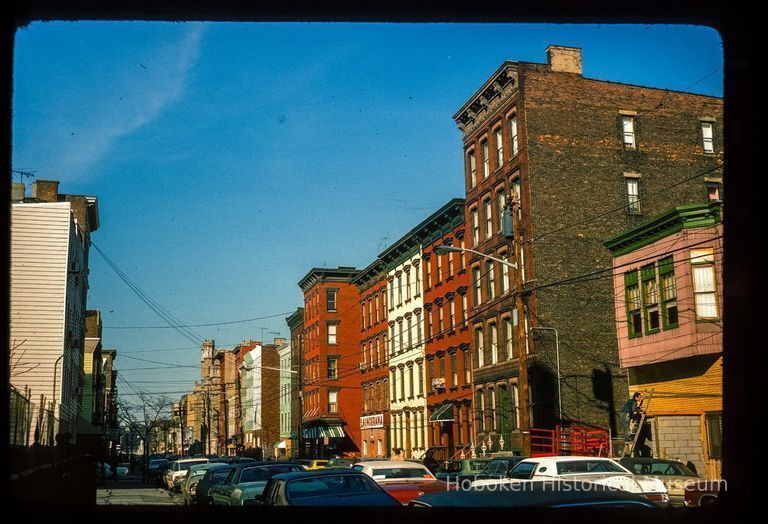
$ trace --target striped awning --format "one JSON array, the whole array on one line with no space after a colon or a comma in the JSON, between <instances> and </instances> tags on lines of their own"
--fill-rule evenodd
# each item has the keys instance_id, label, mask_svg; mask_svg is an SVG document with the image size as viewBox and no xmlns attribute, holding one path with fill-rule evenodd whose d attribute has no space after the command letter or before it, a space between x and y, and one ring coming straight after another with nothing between
<instances>
[{"instance_id":1,"label":"striped awning","mask_svg":"<svg viewBox=\"0 0 768 524\"><path fill-rule=\"evenodd\" d=\"M453 412L453 403L448 403L438 408L429 418L429 422L441 422L454 421Z\"/></svg>"},{"instance_id":2,"label":"striped awning","mask_svg":"<svg viewBox=\"0 0 768 524\"><path fill-rule=\"evenodd\" d=\"M345 436L345 433L341 426L337 426L320 426L304 429L303 434L304 438L311 439L322 438L326 437L333 438L341 438Z\"/></svg>"}]
</instances>

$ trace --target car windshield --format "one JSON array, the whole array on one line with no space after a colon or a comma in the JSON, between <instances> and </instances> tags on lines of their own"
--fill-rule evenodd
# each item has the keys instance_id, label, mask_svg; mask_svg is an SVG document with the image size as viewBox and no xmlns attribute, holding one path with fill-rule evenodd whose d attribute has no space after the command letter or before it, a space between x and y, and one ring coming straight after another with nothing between
<instances>
[{"instance_id":1,"label":"car windshield","mask_svg":"<svg viewBox=\"0 0 768 524\"><path fill-rule=\"evenodd\" d=\"M411 478L423 478L429 475L429 473L426 469L416 468L374 468L372 471L372 477L375 479L388 479Z\"/></svg>"},{"instance_id":2,"label":"car windshield","mask_svg":"<svg viewBox=\"0 0 768 524\"><path fill-rule=\"evenodd\" d=\"M562 475L567 474L592 473L617 472L622 473L627 473L622 467L610 460L581 460L577 461L567 461L557 462L557 473Z\"/></svg>"},{"instance_id":3,"label":"car windshield","mask_svg":"<svg viewBox=\"0 0 768 524\"><path fill-rule=\"evenodd\" d=\"M349 495L367 493L377 493L381 492L377 485L365 475L340 475L338 476L324 476L320 478L309 478L292 480L287 483L286 495L289 500L293 500L311 497L318 497L332 495Z\"/></svg>"},{"instance_id":4,"label":"car windshield","mask_svg":"<svg viewBox=\"0 0 768 524\"><path fill-rule=\"evenodd\" d=\"M285 466L272 466L244 469L241 473L240 482L250 482L267 481L273 476L280 473L284 473L303 470L300 466L283 465Z\"/></svg>"},{"instance_id":5,"label":"car windshield","mask_svg":"<svg viewBox=\"0 0 768 524\"><path fill-rule=\"evenodd\" d=\"M663 461L655 461L651 462L635 462L626 466L635 474L656 475L685 476L697 476L693 472L684 465L680 463Z\"/></svg>"}]
</instances>

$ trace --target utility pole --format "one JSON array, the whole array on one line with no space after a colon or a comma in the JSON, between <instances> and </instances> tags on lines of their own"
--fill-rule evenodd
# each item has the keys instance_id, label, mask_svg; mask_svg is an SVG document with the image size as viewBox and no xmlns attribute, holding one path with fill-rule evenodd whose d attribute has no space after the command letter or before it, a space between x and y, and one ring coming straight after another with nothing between
<instances>
[{"instance_id":1,"label":"utility pole","mask_svg":"<svg viewBox=\"0 0 768 524\"><path fill-rule=\"evenodd\" d=\"M517 267L515 271L515 302L518 320L517 340L518 344L518 394L520 414L520 424L522 451L522 456L529 457L531 453L530 432L530 419L528 405L528 393L529 389L528 378L525 320L525 305L523 297L524 286L522 273L523 269L522 251L523 246L519 212L520 203L514 190L510 196L511 203L507 208L511 218L512 231L508 231L509 219L504 217L504 233L507 238L511 238L517 262Z\"/></svg>"}]
</instances>

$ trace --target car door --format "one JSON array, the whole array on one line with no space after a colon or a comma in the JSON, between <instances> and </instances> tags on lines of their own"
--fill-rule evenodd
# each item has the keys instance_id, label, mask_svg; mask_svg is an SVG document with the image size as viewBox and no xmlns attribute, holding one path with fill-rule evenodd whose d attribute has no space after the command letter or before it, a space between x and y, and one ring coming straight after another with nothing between
<instances>
[{"instance_id":1,"label":"car door","mask_svg":"<svg viewBox=\"0 0 768 524\"><path fill-rule=\"evenodd\" d=\"M212 486L209 492L213 505L229 505L229 492L238 472L238 468L234 468L229 473L226 478L222 483Z\"/></svg>"}]
</instances>

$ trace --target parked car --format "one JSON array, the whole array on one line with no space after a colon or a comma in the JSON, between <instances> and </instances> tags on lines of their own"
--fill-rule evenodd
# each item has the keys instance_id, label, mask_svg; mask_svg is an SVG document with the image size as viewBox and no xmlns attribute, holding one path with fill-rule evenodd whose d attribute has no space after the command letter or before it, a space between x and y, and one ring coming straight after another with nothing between
<instances>
[{"instance_id":1,"label":"parked car","mask_svg":"<svg viewBox=\"0 0 768 524\"><path fill-rule=\"evenodd\" d=\"M445 465L441 466L435 475L437 479L455 483L460 475L469 476L473 476L483 472L487 466L491 459L487 458L478 458L470 459L455 459L451 460Z\"/></svg>"},{"instance_id":2,"label":"parked car","mask_svg":"<svg viewBox=\"0 0 768 524\"><path fill-rule=\"evenodd\" d=\"M269 479L276 474L300 471L306 471L302 465L289 462L268 461L247 465L230 473L224 482L212 487L209 493L215 505L243 506L245 501L254 499L261 495Z\"/></svg>"},{"instance_id":3,"label":"parked car","mask_svg":"<svg viewBox=\"0 0 768 524\"><path fill-rule=\"evenodd\" d=\"M451 490L425 494L410 502L408 506L415 507L533 507L564 508L600 508L649 509L657 507L641 495L630 493L608 486L570 481L543 482L535 481L523 483L507 484L508 489L485 489ZM513 489L514 485L521 489Z\"/></svg>"},{"instance_id":4,"label":"parked car","mask_svg":"<svg viewBox=\"0 0 768 524\"><path fill-rule=\"evenodd\" d=\"M271 478L264 489L262 496L253 499L248 503L275 506L364 506L368 507L381 506L402 506L400 502L389 494L366 474L350 469L334 469L326 468L318 470L278 474Z\"/></svg>"},{"instance_id":5,"label":"parked car","mask_svg":"<svg viewBox=\"0 0 768 524\"><path fill-rule=\"evenodd\" d=\"M483 470L478 473L460 473L457 477L455 482L463 487L467 487L473 482L477 480L487 480L491 481L511 478L510 473L524 457L512 455L506 456L498 456L490 459Z\"/></svg>"},{"instance_id":6,"label":"parked car","mask_svg":"<svg viewBox=\"0 0 768 524\"><path fill-rule=\"evenodd\" d=\"M165 485L169 491L180 491L181 482L186 474L188 467L194 464L209 463L209 458L188 458L186 459L180 459L173 462L170 465L164 476Z\"/></svg>"},{"instance_id":7,"label":"parked car","mask_svg":"<svg viewBox=\"0 0 768 524\"><path fill-rule=\"evenodd\" d=\"M224 482L229 474L237 466L234 464L216 463L207 469L205 474L198 482L195 488L194 496L191 501L194 504L204 506L211 505L210 490L213 486Z\"/></svg>"},{"instance_id":8,"label":"parked car","mask_svg":"<svg viewBox=\"0 0 768 524\"><path fill-rule=\"evenodd\" d=\"M666 487L662 481L656 478L634 474L610 458L587 456L548 456L522 459L509 474L507 479L480 479L471 483L472 488L516 482L554 480L573 480L603 485L642 495L648 500L659 506L666 506L670 503Z\"/></svg>"},{"instance_id":9,"label":"parked car","mask_svg":"<svg viewBox=\"0 0 768 524\"><path fill-rule=\"evenodd\" d=\"M191 505L197 503L197 485L209 469L217 467L226 466L226 464L211 462L208 463L196 464L189 466L186 474L181 483L180 490L184 498L184 505Z\"/></svg>"},{"instance_id":10,"label":"parked car","mask_svg":"<svg viewBox=\"0 0 768 524\"><path fill-rule=\"evenodd\" d=\"M230 469L225 479L211 486L208 490L207 496L208 502L212 505L230 505L230 497L233 485L237 483L240 477L242 470L248 467L260 464L266 464L265 462L253 460L249 462L239 462L231 464L232 469Z\"/></svg>"},{"instance_id":11,"label":"parked car","mask_svg":"<svg viewBox=\"0 0 768 524\"><path fill-rule=\"evenodd\" d=\"M623 457L618 462L636 475L645 475L660 479L666 485L671 506L685 506L686 486L705 480L679 461L662 459L631 457Z\"/></svg>"},{"instance_id":12,"label":"parked car","mask_svg":"<svg viewBox=\"0 0 768 524\"><path fill-rule=\"evenodd\" d=\"M122 463L117 465L116 469L118 478L122 478L127 476L129 474L130 470L130 464L126 463Z\"/></svg>"},{"instance_id":13,"label":"parked car","mask_svg":"<svg viewBox=\"0 0 768 524\"><path fill-rule=\"evenodd\" d=\"M147 476L147 480L150 482L158 482L162 471L163 473L163 466L166 466L168 464L168 460L164 458L154 458L150 460L146 470Z\"/></svg>"},{"instance_id":14,"label":"parked car","mask_svg":"<svg viewBox=\"0 0 768 524\"><path fill-rule=\"evenodd\" d=\"M703 480L686 486L684 494L684 505L687 507L703 507L718 503L718 499L721 492L727 488L724 480L716 480L710 481Z\"/></svg>"},{"instance_id":15,"label":"parked car","mask_svg":"<svg viewBox=\"0 0 768 524\"><path fill-rule=\"evenodd\" d=\"M356 463L356 459L352 458L333 458L327 461L326 468L348 468Z\"/></svg>"},{"instance_id":16,"label":"parked car","mask_svg":"<svg viewBox=\"0 0 768 524\"><path fill-rule=\"evenodd\" d=\"M424 464L407 461L365 461L353 465L351 469L367 474L392 496L405 505L422 494L437 491L444 491L448 488L445 482L437 479Z\"/></svg>"}]
</instances>

